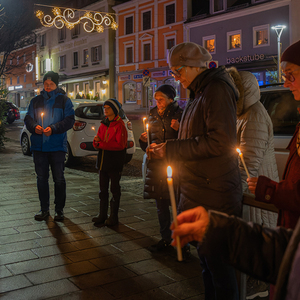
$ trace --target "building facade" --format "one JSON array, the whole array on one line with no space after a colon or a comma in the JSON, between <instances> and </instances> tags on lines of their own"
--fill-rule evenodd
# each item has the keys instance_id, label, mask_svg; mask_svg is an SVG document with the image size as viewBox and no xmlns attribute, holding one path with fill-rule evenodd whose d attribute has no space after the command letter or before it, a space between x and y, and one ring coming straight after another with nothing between
<instances>
[{"instance_id":1,"label":"building facade","mask_svg":"<svg viewBox=\"0 0 300 300\"><path fill-rule=\"evenodd\" d=\"M26 108L30 101L36 94L36 80L35 65L36 47L35 43L22 48L17 50L10 53L7 59L6 64L5 75L6 87L8 91L7 100L14 103L19 107Z\"/></svg>"},{"instance_id":2,"label":"building facade","mask_svg":"<svg viewBox=\"0 0 300 300\"><path fill-rule=\"evenodd\" d=\"M42 27L36 30L37 38L37 63L38 67L37 76L37 86L40 91L43 87L43 77L46 72L52 70L59 73L60 79L59 86L65 90L67 94L71 99L82 98L101 100L105 101L107 99L114 96L115 68L114 47L115 31L103 25L104 32L99 32L95 29L91 31L92 27L92 23L88 23L85 29L83 21L70 30L65 26L60 29L53 27ZM76 11L74 20L78 19L79 15L90 12L111 12L111 7L114 1L107 0L102 0Z\"/></svg>"},{"instance_id":3,"label":"building facade","mask_svg":"<svg viewBox=\"0 0 300 300\"><path fill-rule=\"evenodd\" d=\"M180 84L174 80L169 71L167 57L169 49L175 45L184 41L183 23L187 17L187 0L132 0L113 7L118 17L119 28L116 34L116 93L119 100L123 104L124 111L129 110L143 108L148 108L155 105L155 99L153 99L153 93L157 87L163 84L171 84L177 89L177 99L186 100L186 91L182 90Z\"/></svg>"},{"instance_id":4,"label":"building facade","mask_svg":"<svg viewBox=\"0 0 300 300\"><path fill-rule=\"evenodd\" d=\"M236 1L226 0L220 1L214 0L206 1L207 5L200 7L198 12L185 23L185 27L187 31L187 39L203 46L211 53L213 60L217 65L234 66L239 70L246 70L252 72L256 77L260 85L272 83L277 81L278 41L276 32L272 27L279 25L285 25L280 38L281 47L283 50L293 42L300 39L299 30L299 16L293 17L293 10L300 11L300 1L296 0L246 0Z\"/></svg>"}]
</instances>

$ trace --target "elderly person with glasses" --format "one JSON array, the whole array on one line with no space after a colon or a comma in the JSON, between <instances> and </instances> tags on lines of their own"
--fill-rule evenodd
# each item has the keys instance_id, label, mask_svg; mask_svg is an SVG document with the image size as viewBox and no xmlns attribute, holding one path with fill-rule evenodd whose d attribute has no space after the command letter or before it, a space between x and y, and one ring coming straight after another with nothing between
<instances>
[{"instance_id":1,"label":"elderly person with glasses","mask_svg":"<svg viewBox=\"0 0 300 300\"><path fill-rule=\"evenodd\" d=\"M237 138L236 133L236 102L239 97L237 89L231 77L224 67L207 69L206 64L212 58L206 49L194 43L186 42L174 46L169 53L169 66L175 79L180 81L181 85L190 91L190 98L186 105L180 124L178 139L174 140L169 140L159 145L151 145L149 152L151 158L166 158L169 163L174 166L179 173L179 201L178 208L180 212L199 206L237 216L241 216L242 198L241 180L236 149ZM235 272L234 268L230 266L213 256L207 255L199 255L203 271L203 279L205 287L205 299L229 299L234 300L239 298Z\"/></svg>"},{"instance_id":2,"label":"elderly person with glasses","mask_svg":"<svg viewBox=\"0 0 300 300\"><path fill-rule=\"evenodd\" d=\"M290 152L283 175L282 180L278 183L264 176L255 177L247 179L248 183L249 189L255 196L258 201L274 204L279 210L277 225L287 228L294 229L300 216L300 151L299 146L300 142L300 138L299 123L287 148ZM300 40L287 48L283 53L281 59L281 65L283 73L284 86L289 88L293 94L296 101L300 101ZM271 287L270 294L272 300L273 289Z\"/></svg>"}]
</instances>

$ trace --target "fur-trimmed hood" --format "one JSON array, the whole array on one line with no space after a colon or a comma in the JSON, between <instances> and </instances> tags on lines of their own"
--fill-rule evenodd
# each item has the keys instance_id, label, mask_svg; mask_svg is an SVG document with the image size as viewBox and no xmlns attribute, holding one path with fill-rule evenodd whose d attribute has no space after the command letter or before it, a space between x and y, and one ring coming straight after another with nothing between
<instances>
[{"instance_id":1,"label":"fur-trimmed hood","mask_svg":"<svg viewBox=\"0 0 300 300\"><path fill-rule=\"evenodd\" d=\"M237 116L239 116L246 112L250 106L251 106L260 100L260 91L258 83L256 78L252 73L245 71L240 71L239 73L235 67L232 67L227 69L227 70L233 79L238 90L240 94L240 96L237 102Z\"/></svg>"}]
</instances>

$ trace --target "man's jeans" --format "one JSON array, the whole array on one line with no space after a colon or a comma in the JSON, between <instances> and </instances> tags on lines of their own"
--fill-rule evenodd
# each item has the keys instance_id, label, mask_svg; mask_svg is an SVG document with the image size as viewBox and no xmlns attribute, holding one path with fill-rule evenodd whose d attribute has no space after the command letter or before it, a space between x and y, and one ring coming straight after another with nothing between
<instances>
[{"instance_id":1,"label":"man's jeans","mask_svg":"<svg viewBox=\"0 0 300 300\"><path fill-rule=\"evenodd\" d=\"M66 197L66 184L64 176L64 168L65 152L60 151L52 152L47 152L33 151L33 158L35 165L35 169L37 176L37 186L40 200L41 210L45 211L49 210L49 200L50 196L49 191L49 166L51 167L52 175L54 183L55 207L55 211L62 211L65 205Z\"/></svg>"}]
</instances>

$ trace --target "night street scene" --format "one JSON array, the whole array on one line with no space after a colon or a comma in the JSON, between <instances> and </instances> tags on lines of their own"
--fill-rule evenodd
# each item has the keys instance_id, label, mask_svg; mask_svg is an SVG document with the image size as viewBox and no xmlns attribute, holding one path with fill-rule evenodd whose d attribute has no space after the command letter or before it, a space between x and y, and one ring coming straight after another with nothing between
<instances>
[{"instance_id":1,"label":"night street scene","mask_svg":"<svg viewBox=\"0 0 300 300\"><path fill-rule=\"evenodd\" d=\"M174 299L203 300L300 300L300 150L300 35L300 0L0 0L0 300L68 299L95 300L170 300Z\"/></svg>"}]
</instances>

